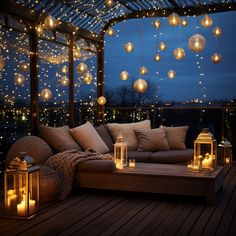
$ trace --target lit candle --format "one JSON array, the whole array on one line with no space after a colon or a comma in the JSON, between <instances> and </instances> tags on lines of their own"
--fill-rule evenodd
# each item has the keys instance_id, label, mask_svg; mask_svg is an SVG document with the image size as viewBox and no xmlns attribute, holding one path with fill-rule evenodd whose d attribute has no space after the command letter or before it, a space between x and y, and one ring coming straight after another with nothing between
<instances>
[{"instance_id":1,"label":"lit candle","mask_svg":"<svg viewBox=\"0 0 236 236\"><path fill-rule=\"evenodd\" d=\"M17 214L20 216L25 216L26 210L26 205L24 199L21 203L17 204Z\"/></svg>"},{"instance_id":2,"label":"lit candle","mask_svg":"<svg viewBox=\"0 0 236 236\"><path fill-rule=\"evenodd\" d=\"M119 169L123 169L123 165L119 162L116 163L116 168Z\"/></svg>"},{"instance_id":3,"label":"lit candle","mask_svg":"<svg viewBox=\"0 0 236 236\"><path fill-rule=\"evenodd\" d=\"M136 159L130 159L129 162L129 167L131 168L135 168L136 165L135 160Z\"/></svg>"},{"instance_id":4,"label":"lit candle","mask_svg":"<svg viewBox=\"0 0 236 236\"><path fill-rule=\"evenodd\" d=\"M227 165L228 164L230 163L230 158L226 157L225 161Z\"/></svg>"}]
</instances>

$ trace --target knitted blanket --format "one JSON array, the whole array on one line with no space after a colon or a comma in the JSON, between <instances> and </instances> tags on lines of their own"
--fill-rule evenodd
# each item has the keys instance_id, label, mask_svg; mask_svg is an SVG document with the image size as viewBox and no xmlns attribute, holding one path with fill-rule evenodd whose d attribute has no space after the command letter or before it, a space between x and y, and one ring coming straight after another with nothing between
<instances>
[{"instance_id":1,"label":"knitted blanket","mask_svg":"<svg viewBox=\"0 0 236 236\"><path fill-rule=\"evenodd\" d=\"M73 150L69 150L62 152L58 153L55 155L50 157L45 163L47 165L57 171L61 180L61 190L59 198L61 200L66 198L70 193L73 186L73 182L75 174L78 164L89 160L111 160L112 156L108 154L102 154L98 153L91 149L84 151Z\"/></svg>"}]
</instances>

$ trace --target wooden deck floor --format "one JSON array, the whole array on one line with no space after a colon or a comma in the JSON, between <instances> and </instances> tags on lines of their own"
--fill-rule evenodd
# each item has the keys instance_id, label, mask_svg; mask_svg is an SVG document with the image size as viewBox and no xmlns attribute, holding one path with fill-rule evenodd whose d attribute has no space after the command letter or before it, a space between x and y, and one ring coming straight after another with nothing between
<instances>
[{"instance_id":1,"label":"wooden deck floor","mask_svg":"<svg viewBox=\"0 0 236 236\"><path fill-rule=\"evenodd\" d=\"M41 210L33 219L27 221L15 220L0 218L0 235L34 235L80 235L150 235L177 235L181 236L186 235L204 235L208 236L213 235L236 235L236 168L225 169L224 190L217 196L215 205L211 206L205 204L204 199L179 196L170 196L155 194L133 193L105 191L86 190L75 192L66 200L45 206Z\"/></svg>"}]
</instances>

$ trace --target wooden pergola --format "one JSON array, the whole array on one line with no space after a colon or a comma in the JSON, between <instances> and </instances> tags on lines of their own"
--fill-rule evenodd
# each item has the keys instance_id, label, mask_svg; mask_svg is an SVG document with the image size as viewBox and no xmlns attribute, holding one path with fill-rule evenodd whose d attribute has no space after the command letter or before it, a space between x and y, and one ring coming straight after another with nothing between
<instances>
[{"instance_id":1,"label":"wooden pergola","mask_svg":"<svg viewBox=\"0 0 236 236\"><path fill-rule=\"evenodd\" d=\"M46 16L50 15L60 20L61 24L54 30L68 35L69 41L69 110L70 116L69 125L73 127L74 121L74 109L73 105L74 97L74 64L73 47L75 38L82 38L96 45L97 55L97 97L104 95L104 34L109 27L119 22L129 19L136 18L159 17L165 17L174 12L182 16L189 16L236 10L236 0L206 0L202 1L196 0L117 0L110 1L104 0L6 0L0 4L0 15L3 15L4 21L4 26L8 27L8 17L10 16L24 21L28 26L28 30L30 41L30 53L31 103L31 130L32 134L37 133L37 126L39 121L38 74L38 41L39 37L36 31L35 26L44 20ZM103 122L104 112L104 106L98 104L97 123Z\"/></svg>"}]
</instances>

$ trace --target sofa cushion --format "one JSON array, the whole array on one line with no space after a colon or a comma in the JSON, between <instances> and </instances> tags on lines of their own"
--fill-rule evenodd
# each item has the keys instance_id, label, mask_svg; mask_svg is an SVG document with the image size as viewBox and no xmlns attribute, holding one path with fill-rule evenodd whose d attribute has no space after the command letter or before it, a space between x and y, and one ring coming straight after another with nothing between
<instances>
[{"instance_id":1,"label":"sofa cushion","mask_svg":"<svg viewBox=\"0 0 236 236\"><path fill-rule=\"evenodd\" d=\"M150 157L152 154L152 152L146 151L140 151L132 150L134 151L129 151L128 154L128 159L134 159L138 162L150 162Z\"/></svg>"},{"instance_id":2,"label":"sofa cushion","mask_svg":"<svg viewBox=\"0 0 236 236\"><path fill-rule=\"evenodd\" d=\"M168 164L181 163L185 163L188 161L193 159L194 157L193 149L186 149L184 150L175 150L163 151L153 152L150 156L150 162L155 163L164 163Z\"/></svg>"},{"instance_id":3,"label":"sofa cushion","mask_svg":"<svg viewBox=\"0 0 236 236\"><path fill-rule=\"evenodd\" d=\"M39 136L45 140L52 148L54 152L55 153L56 153L68 150L75 149L81 151L81 148L76 142L70 134L69 128L68 126L56 127L57 128L41 125L39 125Z\"/></svg>"},{"instance_id":4,"label":"sofa cushion","mask_svg":"<svg viewBox=\"0 0 236 236\"><path fill-rule=\"evenodd\" d=\"M164 128L162 126L161 128L151 129L136 129L134 130L138 141L138 145L137 150L140 151L151 151L168 150L170 149L169 146L166 135L166 132Z\"/></svg>"},{"instance_id":5,"label":"sofa cushion","mask_svg":"<svg viewBox=\"0 0 236 236\"><path fill-rule=\"evenodd\" d=\"M182 150L186 149L186 147L185 142L186 136L189 126L180 126L178 127L164 127L167 135L167 139L169 144L170 149L175 150Z\"/></svg>"},{"instance_id":6,"label":"sofa cushion","mask_svg":"<svg viewBox=\"0 0 236 236\"><path fill-rule=\"evenodd\" d=\"M107 146L101 138L95 129L90 122L86 122L86 123L82 125L77 127L70 130L71 133L74 138L84 150L91 148L97 152L102 153L108 153L109 151L108 147Z\"/></svg>"},{"instance_id":7,"label":"sofa cushion","mask_svg":"<svg viewBox=\"0 0 236 236\"><path fill-rule=\"evenodd\" d=\"M121 134L124 138L124 140L127 144L128 150L136 150L137 148L137 140L136 136L134 132L135 129L150 129L151 127L150 120L146 120L144 121L132 123L126 123L122 124L114 123L108 123L107 126L112 136L114 142L115 142L118 135Z\"/></svg>"}]
</instances>

